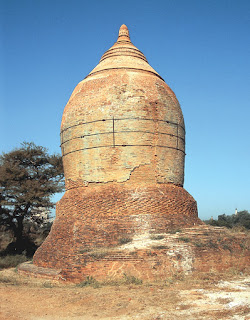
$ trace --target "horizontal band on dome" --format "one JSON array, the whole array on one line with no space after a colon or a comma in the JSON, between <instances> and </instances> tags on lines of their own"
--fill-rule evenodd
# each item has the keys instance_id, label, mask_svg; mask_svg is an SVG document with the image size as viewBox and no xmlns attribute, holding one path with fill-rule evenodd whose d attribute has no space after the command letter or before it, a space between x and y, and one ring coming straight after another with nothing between
<instances>
[{"instance_id":1,"label":"horizontal band on dome","mask_svg":"<svg viewBox=\"0 0 250 320\"><path fill-rule=\"evenodd\" d=\"M139 130L122 130L120 131L114 131L102 132L90 134L87 134L71 138L71 139L66 140L61 143L60 147L64 144L75 139L80 139L86 137L98 135L109 134L126 133L144 133L156 135L158 134L167 135L172 137L176 137L177 139L181 139L184 143L185 141L185 139L180 136L168 133L160 132L154 132Z\"/></svg>"},{"instance_id":2,"label":"horizontal band on dome","mask_svg":"<svg viewBox=\"0 0 250 320\"><path fill-rule=\"evenodd\" d=\"M164 122L170 124L175 125L183 129L183 130L185 134L185 129L182 125L168 120L154 119L147 118L133 117L127 117L125 118L116 118L102 119L85 122L76 124L68 127L62 130L61 130L60 134L61 134L65 131L66 131L71 128L74 127L81 125L82 125L99 122L108 121L115 121L132 120L138 120L147 121L160 122Z\"/></svg>"},{"instance_id":3,"label":"horizontal band on dome","mask_svg":"<svg viewBox=\"0 0 250 320\"><path fill-rule=\"evenodd\" d=\"M62 154L62 158L63 157L67 155L72 153L86 150L102 148L108 148L125 147L149 147L153 148L157 147L162 148L167 148L176 150L181 152L185 154L183 155L186 155L185 151L182 150L178 148L168 146L158 145L136 145L122 144L120 145L115 145L99 146L83 148L71 151L64 154Z\"/></svg>"}]
</instances>

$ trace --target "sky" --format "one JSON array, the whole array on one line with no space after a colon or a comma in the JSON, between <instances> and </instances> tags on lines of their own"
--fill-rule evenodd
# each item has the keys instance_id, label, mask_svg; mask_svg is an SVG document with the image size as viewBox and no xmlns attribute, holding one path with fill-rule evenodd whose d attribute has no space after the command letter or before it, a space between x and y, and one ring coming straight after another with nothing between
<instances>
[{"instance_id":1,"label":"sky","mask_svg":"<svg viewBox=\"0 0 250 320\"><path fill-rule=\"evenodd\" d=\"M103 53L112 46L117 39L119 28L123 23L128 26L133 44L143 52L151 66L156 70L175 93L181 105L186 127L186 139L185 188L197 201L200 219L216 218L221 214L233 214L236 210L250 210L250 10L250 0L149 0L94 0L90 1L68 0L0 0L0 153L9 151L19 146L24 141L47 147L50 153L60 153L60 126L63 110L74 88L98 63Z\"/></svg>"}]
</instances>

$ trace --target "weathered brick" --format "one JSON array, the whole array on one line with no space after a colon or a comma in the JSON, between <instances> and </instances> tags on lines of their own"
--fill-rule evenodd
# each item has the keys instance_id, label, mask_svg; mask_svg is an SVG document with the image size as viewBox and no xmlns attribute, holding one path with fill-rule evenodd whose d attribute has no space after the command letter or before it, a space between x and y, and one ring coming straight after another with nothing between
<instances>
[{"instance_id":1,"label":"weathered brick","mask_svg":"<svg viewBox=\"0 0 250 320\"><path fill-rule=\"evenodd\" d=\"M154 258L142 252L131 255L127 252L121 252L117 249L122 238L136 239L144 236L147 240L153 234L165 233L175 229L202 224L198 217L196 201L183 187L184 177L185 143L185 127L182 112L176 96L160 76L148 63L144 55L131 43L127 28L123 25L120 30L118 40L102 57L99 63L87 77L76 86L64 110L61 127L61 144L66 185L65 195L56 205L56 218L49 236L34 256L34 265L45 268L60 269L65 277L71 279L80 279L84 276L94 274L99 277L112 276L108 269L139 270L139 266L143 265L143 273L152 275L148 269L164 260L162 253L154 249Z\"/></svg>"}]
</instances>

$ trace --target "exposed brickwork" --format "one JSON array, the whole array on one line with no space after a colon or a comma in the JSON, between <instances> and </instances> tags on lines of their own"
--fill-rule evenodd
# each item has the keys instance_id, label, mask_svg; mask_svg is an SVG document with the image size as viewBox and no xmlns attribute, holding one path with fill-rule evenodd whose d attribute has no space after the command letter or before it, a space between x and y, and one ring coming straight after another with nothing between
<instances>
[{"instance_id":1,"label":"exposed brickwork","mask_svg":"<svg viewBox=\"0 0 250 320\"><path fill-rule=\"evenodd\" d=\"M67 191L64 196L57 205L57 216L50 234L43 244L36 253L33 260L36 265L57 268L61 268L65 265L75 265L75 262L80 259L79 252L94 248L116 247L121 239L126 238L132 239L143 234L149 234L162 233L183 227L196 225L201 223L197 216L197 211L196 202L183 188L172 185L157 185L136 187L118 184L104 186L96 186L93 188L78 188Z\"/></svg>"},{"instance_id":2,"label":"exposed brickwork","mask_svg":"<svg viewBox=\"0 0 250 320\"><path fill-rule=\"evenodd\" d=\"M86 250L80 250L78 244L78 248L73 255L73 248L68 248L70 255L66 254L60 265L61 269L56 269L56 260L52 257L47 257L48 261L44 261L44 265L50 265L50 268L38 268L33 264L25 264L20 268L19 272L25 275L31 275L58 280L66 280L78 282L84 279L88 276L91 276L98 280L105 280L122 278L124 273L146 280L165 279L179 273L189 274L192 272L196 272L224 271L230 269L245 271L249 268L250 262L250 247L249 236L243 233L233 233L224 228L216 228L203 225L185 229L175 234L161 233L159 240L154 240L150 234L145 234L141 237L135 237L131 243L106 248ZM55 247L54 254L57 255L58 247ZM43 259L47 259L44 255Z\"/></svg>"},{"instance_id":3,"label":"exposed brickwork","mask_svg":"<svg viewBox=\"0 0 250 320\"><path fill-rule=\"evenodd\" d=\"M143 273L145 278L160 277L169 272L172 267L172 253L162 251L151 255L148 249L134 250L128 252L118 249L123 241L128 240L132 243L140 239L147 241L154 234L165 233L172 230L202 224L198 217L196 202L183 187L184 177L185 143L185 125L180 105L173 92L159 75L148 63L146 58L130 41L128 30L124 24L120 30L117 42L104 54L96 68L75 88L64 111L61 127L61 144L67 192L57 204L56 211L56 218L49 236L34 256L34 265L41 268L61 269L61 276L70 279L82 279L89 274L99 277L116 277L125 272ZM187 254L187 264L189 264L190 250L184 248L183 255Z\"/></svg>"}]
</instances>

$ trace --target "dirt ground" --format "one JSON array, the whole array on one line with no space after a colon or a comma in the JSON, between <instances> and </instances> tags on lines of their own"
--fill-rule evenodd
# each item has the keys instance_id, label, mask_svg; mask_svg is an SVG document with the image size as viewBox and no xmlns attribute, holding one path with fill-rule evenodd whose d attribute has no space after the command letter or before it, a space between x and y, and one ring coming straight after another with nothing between
<instances>
[{"instance_id":1,"label":"dirt ground","mask_svg":"<svg viewBox=\"0 0 250 320\"><path fill-rule=\"evenodd\" d=\"M13 268L0 271L0 320L7 320L90 320L94 319L111 320L128 320L132 319L147 320L168 320L221 319L250 320L250 276L241 274L236 275L232 272L222 276L216 273L194 275L183 278L170 278L161 283L144 283L139 285L133 284L99 285L79 287L80 286L54 283L48 280L39 280L26 278L19 276Z\"/></svg>"}]
</instances>

